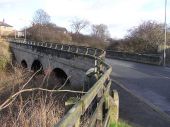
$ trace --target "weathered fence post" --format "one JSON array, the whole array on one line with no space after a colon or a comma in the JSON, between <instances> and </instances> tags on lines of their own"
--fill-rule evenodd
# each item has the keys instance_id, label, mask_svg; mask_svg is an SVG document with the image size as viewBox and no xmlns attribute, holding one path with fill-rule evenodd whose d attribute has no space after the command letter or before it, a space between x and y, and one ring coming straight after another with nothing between
<instances>
[{"instance_id":1,"label":"weathered fence post","mask_svg":"<svg viewBox=\"0 0 170 127\"><path fill-rule=\"evenodd\" d=\"M117 123L119 116L119 99L118 92L115 90L113 90L112 93L112 97L109 98L110 104L109 108L110 120L110 125L111 127L115 127L116 126L117 127Z\"/></svg>"},{"instance_id":2,"label":"weathered fence post","mask_svg":"<svg viewBox=\"0 0 170 127\"><path fill-rule=\"evenodd\" d=\"M80 117L75 124L74 127L80 127Z\"/></svg>"}]
</instances>

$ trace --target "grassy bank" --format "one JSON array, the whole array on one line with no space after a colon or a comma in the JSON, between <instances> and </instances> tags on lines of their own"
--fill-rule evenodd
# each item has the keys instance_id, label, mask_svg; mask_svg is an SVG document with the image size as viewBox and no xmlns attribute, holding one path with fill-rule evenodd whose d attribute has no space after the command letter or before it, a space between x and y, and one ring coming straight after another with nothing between
<instances>
[{"instance_id":1,"label":"grassy bank","mask_svg":"<svg viewBox=\"0 0 170 127\"><path fill-rule=\"evenodd\" d=\"M63 115L64 111L64 101L61 100L65 98L62 96L57 96L53 94L44 92L39 92L35 91L37 92L32 92L21 94L15 98L11 101L10 102L7 107L0 111L0 123L1 127L20 127L18 126L27 127L31 126L34 127L40 126L43 127L50 127L57 123L61 116ZM29 74L31 73L18 67L9 67L10 64L12 60L10 51L9 44L5 39L0 39L0 106L12 95L19 91L28 80L30 78ZM26 85L28 86L25 88L29 88L36 85L39 86L41 82L37 81L35 83L35 79Z\"/></svg>"},{"instance_id":2,"label":"grassy bank","mask_svg":"<svg viewBox=\"0 0 170 127\"><path fill-rule=\"evenodd\" d=\"M3 108L0 112L0 125L3 127L11 126L16 127L30 127L28 126L35 127L40 127L38 126L45 127L50 127L57 123L63 116L69 107L65 107L65 101L71 96L78 96L75 94L76 95L72 95L69 93L54 93L38 91L32 91L28 92L25 92L21 94L20 94L7 103L7 107ZM4 89L5 88L1 86L2 90L1 88L0 95L0 108L1 110L1 105L7 100L13 96L10 95L13 95L18 92L22 90L23 88L26 89L36 88L45 87L46 85L46 81L44 81L44 85L43 86L42 82L44 78L44 75L39 75L33 78L32 78L30 82L26 85L25 85L28 80L29 80L31 76L30 76L25 79L24 78L18 79L22 82L17 82L9 81L6 85L8 86Z\"/></svg>"},{"instance_id":3,"label":"grassy bank","mask_svg":"<svg viewBox=\"0 0 170 127\"><path fill-rule=\"evenodd\" d=\"M1 72L5 70L7 65L11 62L11 55L9 45L8 41L7 43L5 39L0 39L0 72Z\"/></svg>"}]
</instances>

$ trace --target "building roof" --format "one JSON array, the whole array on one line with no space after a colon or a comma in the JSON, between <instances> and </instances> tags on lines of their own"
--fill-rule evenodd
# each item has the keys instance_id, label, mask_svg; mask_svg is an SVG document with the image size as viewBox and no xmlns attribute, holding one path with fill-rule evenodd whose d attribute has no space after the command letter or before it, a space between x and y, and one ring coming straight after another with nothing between
<instances>
[{"instance_id":1,"label":"building roof","mask_svg":"<svg viewBox=\"0 0 170 127\"><path fill-rule=\"evenodd\" d=\"M0 21L0 26L12 27L12 26L6 23Z\"/></svg>"},{"instance_id":2,"label":"building roof","mask_svg":"<svg viewBox=\"0 0 170 127\"><path fill-rule=\"evenodd\" d=\"M63 32L66 31L67 33L67 29L63 27L58 26L54 27L59 31Z\"/></svg>"}]
</instances>

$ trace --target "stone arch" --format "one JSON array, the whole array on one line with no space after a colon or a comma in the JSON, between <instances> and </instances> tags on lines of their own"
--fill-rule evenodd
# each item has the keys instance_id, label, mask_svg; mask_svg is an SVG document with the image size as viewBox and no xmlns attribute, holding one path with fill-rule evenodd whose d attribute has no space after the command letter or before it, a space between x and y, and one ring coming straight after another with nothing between
<instances>
[{"instance_id":1,"label":"stone arch","mask_svg":"<svg viewBox=\"0 0 170 127\"><path fill-rule=\"evenodd\" d=\"M60 68L54 68L51 72L49 76L48 83L49 81L48 85L49 84L48 88L51 89L53 89L58 87L64 84L66 80L67 80L67 85L68 84L70 84L70 80L69 80L66 79L68 78L68 76L64 70Z\"/></svg>"},{"instance_id":2,"label":"stone arch","mask_svg":"<svg viewBox=\"0 0 170 127\"><path fill-rule=\"evenodd\" d=\"M39 70L40 69L42 70L39 72L43 73L43 64L42 66L41 62L37 59L33 61L31 68L31 70L35 72Z\"/></svg>"},{"instance_id":3,"label":"stone arch","mask_svg":"<svg viewBox=\"0 0 170 127\"><path fill-rule=\"evenodd\" d=\"M27 62L24 60L21 61L21 66L24 68L28 68Z\"/></svg>"}]
</instances>

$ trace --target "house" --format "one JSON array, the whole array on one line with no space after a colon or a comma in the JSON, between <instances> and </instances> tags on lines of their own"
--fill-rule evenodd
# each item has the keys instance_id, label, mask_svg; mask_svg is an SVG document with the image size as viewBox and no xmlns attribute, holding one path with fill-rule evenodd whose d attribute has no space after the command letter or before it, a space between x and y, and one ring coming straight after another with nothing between
<instances>
[{"instance_id":1,"label":"house","mask_svg":"<svg viewBox=\"0 0 170 127\"><path fill-rule=\"evenodd\" d=\"M24 37L25 35L25 31L23 30L21 31L16 31L16 37L21 38L19 37Z\"/></svg>"},{"instance_id":2,"label":"house","mask_svg":"<svg viewBox=\"0 0 170 127\"><path fill-rule=\"evenodd\" d=\"M66 28L58 26L55 26L55 29L59 32L66 34L68 33Z\"/></svg>"},{"instance_id":3,"label":"house","mask_svg":"<svg viewBox=\"0 0 170 127\"><path fill-rule=\"evenodd\" d=\"M0 21L0 37L3 36L8 36L14 33L14 31L13 26L9 25L10 24L5 23L4 19L3 21Z\"/></svg>"}]
</instances>

